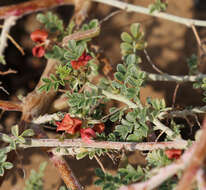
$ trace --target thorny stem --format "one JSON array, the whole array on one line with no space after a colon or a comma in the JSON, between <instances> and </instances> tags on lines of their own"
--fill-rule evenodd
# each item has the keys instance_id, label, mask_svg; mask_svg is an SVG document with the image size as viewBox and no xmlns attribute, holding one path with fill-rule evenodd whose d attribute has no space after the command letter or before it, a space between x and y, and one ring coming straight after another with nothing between
<instances>
[{"instance_id":1,"label":"thorny stem","mask_svg":"<svg viewBox=\"0 0 206 190\"><path fill-rule=\"evenodd\" d=\"M149 8L145 8L140 6L134 5L127 3L116 0L94 0L92 1L97 2L109 5L117 8L122 9L128 12L135 12L144 14L156 17L161 18L168 20L185 25L189 27L191 27L191 25L200 26L205 27L206 25L206 21L201 20L189 19L181 17L176 16L169 14L161 12L155 12L151 14Z\"/></svg>"},{"instance_id":2,"label":"thorny stem","mask_svg":"<svg viewBox=\"0 0 206 190\"><path fill-rule=\"evenodd\" d=\"M57 139L33 139L25 138L26 142L23 144L19 144L18 147L21 148L43 147L49 147L70 148L80 147L89 148L97 148L108 149L121 150L123 147L125 150L132 151L139 150L141 151L159 149L164 149L168 148L168 149L172 148L181 149L186 149L188 144L188 142L184 140L178 140L166 142L145 142L141 143L135 142L121 142L101 141L93 141L89 143L84 142L80 139L65 139L64 141L60 141ZM0 133L0 139L2 142L3 133Z\"/></svg>"},{"instance_id":3,"label":"thorny stem","mask_svg":"<svg viewBox=\"0 0 206 190\"><path fill-rule=\"evenodd\" d=\"M72 190L82 190L84 189L80 184L76 177L74 175L68 164L66 162L61 156L55 155L51 152L49 154L50 159L57 169L61 177L64 181L67 187L68 188Z\"/></svg>"},{"instance_id":4,"label":"thorny stem","mask_svg":"<svg viewBox=\"0 0 206 190\"><path fill-rule=\"evenodd\" d=\"M12 15L17 16L21 16L46 9L52 8L57 6L68 5L73 5L75 4L75 0L46 0L42 1L36 0L31 0L31 1L10 6L5 6L0 8L0 19L4 19ZM135 12L144 14L156 17L161 18L175 22L191 27L192 25L205 27L206 25L206 21L191 19L180 17L165 13L159 12L155 12L151 14L149 8L142 7L140 6L134 5L116 0L92 0L90 1L106 4L117 8L122 9L128 12Z\"/></svg>"},{"instance_id":5,"label":"thorny stem","mask_svg":"<svg viewBox=\"0 0 206 190\"><path fill-rule=\"evenodd\" d=\"M145 72L147 79L153 81L166 81L182 83L185 82L196 82L204 78L206 78L206 74L190 75L179 76L175 75L163 74L162 75L156 74Z\"/></svg>"}]
</instances>

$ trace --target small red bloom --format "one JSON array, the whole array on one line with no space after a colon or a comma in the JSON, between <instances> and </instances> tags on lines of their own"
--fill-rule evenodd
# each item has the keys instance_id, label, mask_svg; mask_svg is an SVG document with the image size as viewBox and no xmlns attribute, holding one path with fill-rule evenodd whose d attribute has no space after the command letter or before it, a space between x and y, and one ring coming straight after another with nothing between
<instances>
[{"instance_id":1,"label":"small red bloom","mask_svg":"<svg viewBox=\"0 0 206 190\"><path fill-rule=\"evenodd\" d=\"M57 131L65 131L65 132L73 135L74 134L79 130L80 130L81 124L82 126L82 121L79 119L70 117L70 115L68 114L66 114L61 122L56 122L57 127Z\"/></svg>"},{"instance_id":2,"label":"small red bloom","mask_svg":"<svg viewBox=\"0 0 206 190\"><path fill-rule=\"evenodd\" d=\"M48 36L48 33L46 31L42 30L38 30L40 29L37 30L33 32L32 32L30 36L32 40L33 41L37 43L41 43L45 42Z\"/></svg>"},{"instance_id":3,"label":"small red bloom","mask_svg":"<svg viewBox=\"0 0 206 190\"><path fill-rule=\"evenodd\" d=\"M87 129L80 129L80 131L81 137L84 142L89 143L93 141L91 139L96 137L96 134L94 130L90 128L85 128Z\"/></svg>"},{"instance_id":4,"label":"small red bloom","mask_svg":"<svg viewBox=\"0 0 206 190\"><path fill-rule=\"evenodd\" d=\"M71 61L72 68L74 69L78 69L83 66L85 66L88 62L88 61L92 59L93 58L89 55L85 53L87 52L84 52L78 59L78 60Z\"/></svg>"},{"instance_id":5,"label":"small red bloom","mask_svg":"<svg viewBox=\"0 0 206 190\"><path fill-rule=\"evenodd\" d=\"M44 46L35 46L34 48L33 46L32 52L33 56L38 57L38 58L43 57L45 53L45 49Z\"/></svg>"},{"instance_id":6,"label":"small red bloom","mask_svg":"<svg viewBox=\"0 0 206 190\"><path fill-rule=\"evenodd\" d=\"M182 150L178 149L167 149L169 150L165 150L165 153L169 159L177 159L181 156L182 152Z\"/></svg>"},{"instance_id":7,"label":"small red bloom","mask_svg":"<svg viewBox=\"0 0 206 190\"><path fill-rule=\"evenodd\" d=\"M93 128L94 131L98 133L102 133L104 131L105 127L104 123L99 123L101 124L95 124Z\"/></svg>"}]
</instances>

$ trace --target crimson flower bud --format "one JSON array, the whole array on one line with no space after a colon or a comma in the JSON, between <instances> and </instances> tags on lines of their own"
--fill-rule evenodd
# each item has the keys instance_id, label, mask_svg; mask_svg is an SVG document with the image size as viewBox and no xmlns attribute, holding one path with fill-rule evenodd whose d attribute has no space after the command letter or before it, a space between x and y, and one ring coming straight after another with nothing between
<instances>
[{"instance_id":1,"label":"crimson flower bud","mask_svg":"<svg viewBox=\"0 0 206 190\"><path fill-rule=\"evenodd\" d=\"M41 43L45 42L48 36L48 33L46 31L42 30L38 30L40 29L36 30L33 32L32 32L30 36L32 40L33 41L37 43Z\"/></svg>"},{"instance_id":2,"label":"crimson flower bud","mask_svg":"<svg viewBox=\"0 0 206 190\"><path fill-rule=\"evenodd\" d=\"M43 57L45 53L45 49L44 46L35 46L32 50L32 52L33 56L38 57L38 58Z\"/></svg>"}]
</instances>

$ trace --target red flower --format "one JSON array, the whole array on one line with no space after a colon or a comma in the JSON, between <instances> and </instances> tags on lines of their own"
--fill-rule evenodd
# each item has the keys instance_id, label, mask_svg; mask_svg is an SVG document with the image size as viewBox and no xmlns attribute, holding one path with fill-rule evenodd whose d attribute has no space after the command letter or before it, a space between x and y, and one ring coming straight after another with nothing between
<instances>
[{"instance_id":1,"label":"red flower","mask_svg":"<svg viewBox=\"0 0 206 190\"><path fill-rule=\"evenodd\" d=\"M71 61L72 68L74 69L78 69L83 66L85 66L88 62L88 61L92 59L93 58L89 55L85 53L87 52L84 52L78 59L78 60Z\"/></svg>"},{"instance_id":2,"label":"red flower","mask_svg":"<svg viewBox=\"0 0 206 190\"><path fill-rule=\"evenodd\" d=\"M33 56L39 57L39 58L43 56L44 56L45 52L45 47L44 43L46 42L48 35L49 34L45 31L41 30L37 30L33 32L32 32L30 36L32 40L33 41L38 44L38 45L33 48L32 51Z\"/></svg>"},{"instance_id":3,"label":"red flower","mask_svg":"<svg viewBox=\"0 0 206 190\"><path fill-rule=\"evenodd\" d=\"M101 124L95 124L93 128L94 131L98 133L102 133L104 131L105 127L104 123L99 123Z\"/></svg>"},{"instance_id":4,"label":"red flower","mask_svg":"<svg viewBox=\"0 0 206 190\"><path fill-rule=\"evenodd\" d=\"M181 156L182 152L182 150L178 149L167 149L169 150L165 150L165 153L169 159L177 159Z\"/></svg>"},{"instance_id":5,"label":"red flower","mask_svg":"<svg viewBox=\"0 0 206 190\"><path fill-rule=\"evenodd\" d=\"M33 41L37 43L41 43L45 42L48 36L48 33L46 31L42 30L38 30L40 29L37 30L33 32L32 32L30 36L32 40Z\"/></svg>"},{"instance_id":6,"label":"red flower","mask_svg":"<svg viewBox=\"0 0 206 190\"><path fill-rule=\"evenodd\" d=\"M45 49L44 46L35 46L32 50L32 52L33 56L38 57L38 58L43 57L45 53Z\"/></svg>"},{"instance_id":7,"label":"red flower","mask_svg":"<svg viewBox=\"0 0 206 190\"><path fill-rule=\"evenodd\" d=\"M80 129L80 131L81 137L84 142L89 143L93 141L91 139L96 137L96 134L94 130L90 128L85 128L87 129Z\"/></svg>"},{"instance_id":8,"label":"red flower","mask_svg":"<svg viewBox=\"0 0 206 190\"><path fill-rule=\"evenodd\" d=\"M82 121L79 119L70 117L70 115L68 114L66 114L61 122L56 122L57 127L57 131L65 131L65 132L73 135L74 134L79 130L80 130L81 124L82 126Z\"/></svg>"}]
</instances>

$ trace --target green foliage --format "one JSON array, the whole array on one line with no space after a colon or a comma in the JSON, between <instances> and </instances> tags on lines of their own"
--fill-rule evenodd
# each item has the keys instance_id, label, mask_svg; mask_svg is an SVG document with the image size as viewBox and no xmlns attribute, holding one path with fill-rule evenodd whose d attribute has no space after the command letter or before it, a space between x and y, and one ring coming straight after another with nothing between
<instances>
[{"instance_id":1,"label":"green foliage","mask_svg":"<svg viewBox=\"0 0 206 190\"><path fill-rule=\"evenodd\" d=\"M165 166L171 163L171 159L170 161L166 155L165 156L164 150L157 149L159 150L154 150L149 152L147 155L146 159L148 163L148 166L154 167L158 167Z\"/></svg>"},{"instance_id":2,"label":"green foliage","mask_svg":"<svg viewBox=\"0 0 206 190\"><path fill-rule=\"evenodd\" d=\"M193 84L193 88L197 89L200 88L203 90L203 94L204 98L201 100L204 102L206 102L206 78L203 78L203 79L198 82L197 82Z\"/></svg>"},{"instance_id":3,"label":"green foliage","mask_svg":"<svg viewBox=\"0 0 206 190\"><path fill-rule=\"evenodd\" d=\"M34 134L34 132L30 129L25 130L20 136L19 134L19 130L18 125L16 125L11 128L11 130L12 136L11 136L4 134L2 136L2 141L3 141L10 144L4 148L0 149L0 176L3 176L4 174L4 170L7 169L11 169L13 166L13 164L9 162L6 161L7 157L7 153L13 150L16 150L16 148L18 144L22 144L26 142L24 138L25 137L33 136Z\"/></svg>"},{"instance_id":4,"label":"green foliage","mask_svg":"<svg viewBox=\"0 0 206 190\"><path fill-rule=\"evenodd\" d=\"M0 55L0 63L4 65L6 65L6 61L4 55Z\"/></svg>"},{"instance_id":5,"label":"green foliage","mask_svg":"<svg viewBox=\"0 0 206 190\"><path fill-rule=\"evenodd\" d=\"M132 165L127 165L127 167L125 168L120 168L115 176L112 176L112 175L108 173L104 173L101 169L96 169L95 171L96 175L101 179L96 180L95 183L97 186L101 186L103 190L115 190L119 188L119 187L123 185L127 185L137 181L143 178L144 177L144 173L141 167L140 166L136 169L131 166Z\"/></svg>"},{"instance_id":6,"label":"green foliage","mask_svg":"<svg viewBox=\"0 0 206 190\"><path fill-rule=\"evenodd\" d=\"M156 0L155 3L149 5L150 13L152 13L156 11L158 12L162 12L166 11L167 5L167 3L163 0Z\"/></svg>"},{"instance_id":7,"label":"green foliage","mask_svg":"<svg viewBox=\"0 0 206 190\"><path fill-rule=\"evenodd\" d=\"M147 97L147 104L149 105L150 113L151 117L152 115L152 119L153 119L159 115L161 111L162 111L166 108L166 104L164 99L152 99L149 97Z\"/></svg>"},{"instance_id":8,"label":"green foliage","mask_svg":"<svg viewBox=\"0 0 206 190\"><path fill-rule=\"evenodd\" d=\"M116 126L115 128L115 132L117 132L122 140L129 141L139 141L143 140L143 138L147 137L148 131L149 129L146 123L147 109L145 108L139 109L141 108L136 108L138 109L133 109L133 111L127 113L126 118L121 120L121 124Z\"/></svg>"},{"instance_id":9,"label":"green foliage","mask_svg":"<svg viewBox=\"0 0 206 190\"><path fill-rule=\"evenodd\" d=\"M140 31L140 24L136 23L135 23L131 25L130 29L131 35L129 33L125 32L124 31L121 35L122 42L123 41L120 46L121 50L123 56L126 56L132 54L135 56L136 56L136 52L139 50L141 50L145 49L146 45L146 43L143 39L144 37L144 33Z\"/></svg>"},{"instance_id":10,"label":"green foliage","mask_svg":"<svg viewBox=\"0 0 206 190\"><path fill-rule=\"evenodd\" d=\"M99 104L99 101L103 99L103 97L101 94L100 96L98 91L93 89L94 90L89 91L85 91L81 93L72 93L68 92L67 95L68 99L68 103L70 107L70 113L75 114L75 115L79 114L85 117L88 116L92 115L91 110L92 107L96 107L96 110Z\"/></svg>"},{"instance_id":11,"label":"green foliage","mask_svg":"<svg viewBox=\"0 0 206 190\"><path fill-rule=\"evenodd\" d=\"M199 73L198 72L198 60L196 55L194 54L189 58L187 60L187 64L189 68L189 74L191 75Z\"/></svg>"},{"instance_id":12,"label":"green foliage","mask_svg":"<svg viewBox=\"0 0 206 190\"><path fill-rule=\"evenodd\" d=\"M94 157L96 155L100 157L100 156L105 154L105 153L109 151L106 149L89 148L86 149L86 148L83 149L82 150L82 151L77 154L76 157L77 160L81 159L87 156L89 156L89 158L91 161Z\"/></svg>"},{"instance_id":13,"label":"green foliage","mask_svg":"<svg viewBox=\"0 0 206 190\"><path fill-rule=\"evenodd\" d=\"M64 186L62 186L58 189L61 190L70 190L68 189Z\"/></svg>"},{"instance_id":14,"label":"green foliage","mask_svg":"<svg viewBox=\"0 0 206 190\"><path fill-rule=\"evenodd\" d=\"M112 122L121 121L122 118L124 114L124 110L122 108L121 110L115 107L111 107L109 110L110 114L111 114L110 119Z\"/></svg>"},{"instance_id":15,"label":"green foliage","mask_svg":"<svg viewBox=\"0 0 206 190\"><path fill-rule=\"evenodd\" d=\"M7 169L11 169L13 166L13 164L9 162L6 161L7 159L6 151L5 153L1 148L0 150L0 176L3 176L4 174L4 170Z\"/></svg>"},{"instance_id":16,"label":"green foliage","mask_svg":"<svg viewBox=\"0 0 206 190\"><path fill-rule=\"evenodd\" d=\"M97 19L93 19L87 24L83 24L81 28L81 30L85 31L88 30L95 28L99 26L99 21Z\"/></svg>"},{"instance_id":17,"label":"green foliage","mask_svg":"<svg viewBox=\"0 0 206 190\"><path fill-rule=\"evenodd\" d=\"M37 20L43 24L45 25L46 30L50 31L51 32L58 32L56 31L63 33L64 29L63 22L62 20L58 18L59 17L51 12L48 12L48 13L44 15L45 14L39 13L37 16Z\"/></svg>"},{"instance_id":18,"label":"green foliage","mask_svg":"<svg viewBox=\"0 0 206 190\"><path fill-rule=\"evenodd\" d=\"M19 134L19 130L18 125L16 125L11 128L11 132L13 136L9 136L5 134L3 134L2 140L7 143L9 143L10 150L16 150L16 146L19 144L22 144L26 142L24 138L24 137L33 136L34 134L33 130L29 129L25 130L20 136Z\"/></svg>"},{"instance_id":19,"label":"green foliage","mask_svg":"<svg viewBox=\"0 0 206 190\"><path fill-rule=\"evenodd\" d=\"M29 179L27 179L25 184L27 185L25 187L24 190L43 190L43 182L42 178L44 175L44 171L46 167L47 163L48 162L44 162L40 164L39 170L37 173L35 170L31 170L30 176Z\"/></svg>"}]
</instances>

